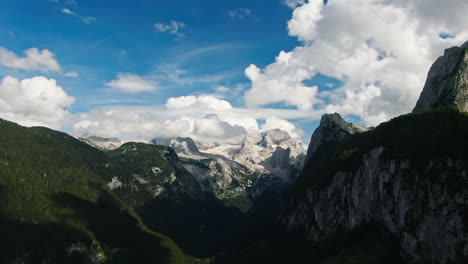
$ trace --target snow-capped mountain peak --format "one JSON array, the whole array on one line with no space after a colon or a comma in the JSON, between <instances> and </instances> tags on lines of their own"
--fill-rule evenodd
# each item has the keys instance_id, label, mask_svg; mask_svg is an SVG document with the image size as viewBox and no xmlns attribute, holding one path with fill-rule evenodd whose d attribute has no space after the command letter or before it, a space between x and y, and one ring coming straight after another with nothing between
<instances>
[{"instance_id":1,"label":"snow-capped mountain peak","mask_svg":"<svg viewBox=\"0 0 468 264\"><path fill-rule=\"evenodd\" d=\"M275 129L257 133L247 135L243 142L239 151L234 154L232 159L252 169L257 170L268 171L275 175L278 170L277 165L286 163L292 166L301 167L303 163L306 152L302 144L290 136L286 131L279 129ZM282 170L279 176L283 178L287 173ZM278 157L282 157L283 161L278 161ZM273 158L276 151L277 155ZM289 155L285 155L286 152Z\"/></svg>"}]
</instances>

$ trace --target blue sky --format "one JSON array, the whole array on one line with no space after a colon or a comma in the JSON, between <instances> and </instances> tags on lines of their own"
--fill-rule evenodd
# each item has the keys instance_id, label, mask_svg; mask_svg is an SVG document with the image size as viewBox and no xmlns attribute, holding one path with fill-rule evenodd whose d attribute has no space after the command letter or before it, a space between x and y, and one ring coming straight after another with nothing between
<instances>
[{"instance_id":1,"label":"blue sky","mask_svg":"<svg viewBox=\"0 0 468 264\"><path fill-rule=\"evenodd\" d=\"M279 0L275 1L186 1L179 3L168 1L112 1L112 6L106 1L88 1L82 0L77 4L68 4L63 0L56 3L46 0L39 1L8 0L0 2L0 45L18 54L31 47L42 49L48 49L54 53L65 71L78 72L80 79L72 79L57 75L48 75L57 79L68 93L77 98L77 103L71 106L72 111L85 111L94 104L106 104L106 101L124 101L146 104L161 104L169 97L186 95L192 93L210 93L216 85L229 86L235 84L248 82L244 75L244 71L250 64L265 65L271 62L281 49L293 48L297 43L296 39L288 36L286 23L291 14L291 10ZM198 78L215 79L219 81L179 84L168 81L163 84L156 94L130 95L112 94L102 91L105 83L115 78L117 72L126 72L143 75L165 74L176 69L186 70L185 78ZM187 26L180 30L184 36L181 40L171 34L155 30L154 23L167 23L172 20L181 21ZM61 12L64 7L78 14L97 18L92 24L85 24L78 18ZM246 7L254 13L244 18L231 18L228 12ZM234 98L232 104L243 104Z\"/></svg>"},{"instance_id":2,"label":"blue sky","mask_svg":"<svg viewBox=\"0 0 468 264\"><path fill-rule=\"evenodd\" d=\"M12 120L24 125L44 125L74 134L89 132L105 136L148 138L155 136L189 136L218 143L238 142L242 135L232 134L240 125L246 132L278 127L286 130L306 144L324 112L339 112L348 120L364 125L376 125L393 117L410 111L419 96L429 67L445 48L462 43L468 39L467 18L468 4L463 0L453 0L442 6L438 0L419 1L415 0L374 1L348 0L325 2L318 0L247 0L226 1L204 0L176 2L172 1L128 0L103 1L92 0L4 0L0 2L0 78L4 79L0 87L0 117ZM217 114L219 121L205 121L210 114Z\"/></svg>"}]
</instances>

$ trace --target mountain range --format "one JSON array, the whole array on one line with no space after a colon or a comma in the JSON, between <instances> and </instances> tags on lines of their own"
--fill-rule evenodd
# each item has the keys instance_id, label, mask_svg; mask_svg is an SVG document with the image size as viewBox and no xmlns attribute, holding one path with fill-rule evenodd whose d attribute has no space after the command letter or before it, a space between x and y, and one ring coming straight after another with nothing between
<instances>
[{"instance_id":1,"label":"mountain range","mask_svg":"<svg viewBox=\"0 0 468 264\"><path fill-rule=\"evenodd\" d=\"M278 129L247 135L241 144L210 147L203 146L189 138L157 138L145 143L128 142L87 134L77 139L64 133L41 127L26 128L0 119L0 263L422 263L467 263L468 257L468 106L468 42L461 46L447 49L431 68L424 88L413 112L393 119L371 128L360 127L347 122L337 113L324 115L307 150L286 132Z\"/></svg>"}]
</instances>

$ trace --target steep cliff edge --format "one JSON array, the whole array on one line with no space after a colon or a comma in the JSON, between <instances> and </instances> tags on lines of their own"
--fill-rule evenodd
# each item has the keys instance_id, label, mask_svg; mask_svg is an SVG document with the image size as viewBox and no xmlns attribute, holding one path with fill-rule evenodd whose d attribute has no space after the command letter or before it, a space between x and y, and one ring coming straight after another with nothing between
<instances>
[{"instance_id":1,"label":"steep cliff edge","mask_svg":"<svg viewBox=\"0 0 468 264\"><path fill-rule=\"evenodd\" d=\"M402 256L413 263L463 263L468 255L468 143L465 139L468 135L468 116L452 109L440 109L420 114L403 116L382 125L370 132L349 137L342 142L324 145L306 168L296 187L283 202L282 219L288 230L304 230L309 239L318 243L336 235L370 223L378 223L384 232L400 241Z\"/></svg>"},{"instance_id":2,"label":"steep cliff edge","mask_svg":"<svg viewBox=\"0 0 468 264\"><path fill-rule=\"evenodd\" d=\"M467 112L468 110L468 42L460 47L453 47L445 51L444 55L438 58L429 71L426 83L419 99L412 113L429 110L433 107L455 105L460 111Z\"/></svg>"}]
</instances>

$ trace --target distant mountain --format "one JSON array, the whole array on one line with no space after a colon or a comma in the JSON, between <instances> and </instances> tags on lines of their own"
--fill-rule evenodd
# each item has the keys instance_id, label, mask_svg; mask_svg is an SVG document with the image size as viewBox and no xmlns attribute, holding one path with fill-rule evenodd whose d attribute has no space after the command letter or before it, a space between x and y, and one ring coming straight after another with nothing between
<instances>
[{"instance_id":1,"label":"distant mountain","mask_svg":"<svg viewBox=\"0 0 468 264\"><path fill-rule=\"evenodd\" d=\"M297 177L298 173L302 168L305 157L305 149L299 141L294 139L285 131L278 129L274 129L260 133L247 135L238 151L233 154L232 159L254 170L259 170L263 172L268 172L275 176L280 178L286 182L291 182ZM283 165L289 164L290 168ZM282 154L280 154L280 149L282 149ZM287 152L287 156L283 154ZM280 158L283 160L278 160Z\"/></svg>"},{"instance_id":2,"label":"distant mountain","mask_svg":"<svg viewBox=\"0 0 468 264\"><path fill-rule=\"evenodd\" d=\"M154 139L150 142L157 144L162 144L173 148L181 159L183 165L197 180L205 191L212 193L216 197L230 205L246 210L250 207L255 199L267 190L278 191L284 189L287 185L293 182L302 168L305 155L305 151L302 145L285 131L276 129L261 133L247 135L242 145L237 145L218 146L214 148L206 148L199 150L197 144L190 138Z\"/></svg>"},{"instance_id":3,"label":"distant mountain","mask_svg":"<svg viewBox=\"0 0 468 264\"><path fill-rule=\"evenodd\" d=\"M198 158L202 158L205 157L198 149L198 148L194 141L190 138L175 137L171 139L154 139L150 141L153 144L164 145L173 148L180 157Z\"/></svg>"},{"instance_id":4,"label":"distant mountain","mask_svg":"<svg viewBox=\"0 0 468 264\"><path fill-rule=\"evenodd\" d=\"M114 138L106 138L97 136L90 134L85 134L77 139L92 146L98 149L105 151L113 150L119 148L123 143L120 139Z\"/></svg>"}]
</instances>

